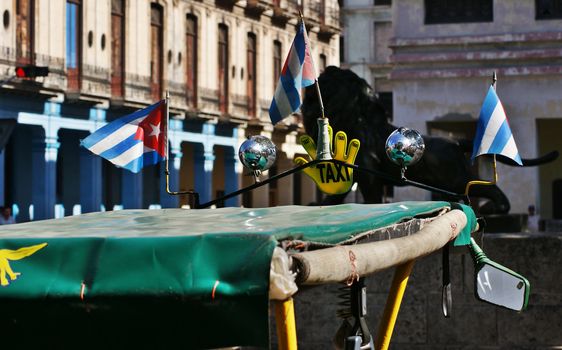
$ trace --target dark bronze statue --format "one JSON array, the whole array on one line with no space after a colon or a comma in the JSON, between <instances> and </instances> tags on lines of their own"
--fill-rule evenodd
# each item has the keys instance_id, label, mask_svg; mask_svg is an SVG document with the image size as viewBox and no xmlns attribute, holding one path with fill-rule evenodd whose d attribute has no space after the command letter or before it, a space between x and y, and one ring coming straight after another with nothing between
<instances>
[{"instance_id":1,"label":"dark bronze statue","mask_svg":"<svg viewBox=\"0 0 562 350\"><path fill-rule=\"evenodd\" d=\"M330 66L318 77L326 114L334 131L345 130L349 139L356 138L361 141L361 148L355 163L361 167L375 169L400 178L400 169L385 156L385 142L388 137L397 127L389 123L383 107L365 80L361 78L351 71ZM473 173L467 156L472 150L472 140L456 140L438 137L424 136L426 148L424 155L418 163L408 168L406 175L408 179L457 193L464 193L467 182L478 179L477 175ZM481 214L497 213L502 214L509 212L510 204L508 199L498 186L472 186L470 196L490 199L487 203L479 209ZM377 177L357 171L354 175L366 203L381 203L383 194L383 185L393 185ZM307 133L315 138L317 134L317 125L316 120L321 114L315 87L307 88L302 108L304 123ZM523 161L524 166L538 165L554 160L558 156L558 152L552 152L543 157ZM324 203L329 204L341 203L346 195L328 197ZM501 157L498 161L506 162ZM451 198L441 198L447 201Z\"/></svg>"}]
</instances>

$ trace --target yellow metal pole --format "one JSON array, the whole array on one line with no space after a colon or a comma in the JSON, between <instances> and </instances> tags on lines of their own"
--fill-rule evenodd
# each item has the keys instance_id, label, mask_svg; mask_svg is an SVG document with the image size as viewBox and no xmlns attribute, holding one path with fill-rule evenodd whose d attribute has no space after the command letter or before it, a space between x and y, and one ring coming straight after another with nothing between
<instances>
[{"instance_id":1,"label":"yellow metal pole","mask_svg":"<svg viewBox=\"0 0 562 350\"><path fill-rule=\"evenodd\" d=\"M498 179L497 168L496 156L494 153L493 158L493 165L492 163L493 169L493 177L494 177L492 181L476 180L468 182L465 189L465 196L468 196L469 194L470 187L474 185L494 185L497 183Z\"/></svg>"},{"instance_id":2,"label":"yellow metal pole","mask_svg":"<svg viewBox=\"0 0 562 350\"><path fill-rule=\"evenodd\" d=\"M278 342L278 350L297 350L298 348L297 343L296 326L294 308L294 303L292 297L285 301L274 301L276 323Z\"/></svg>"},{"instance_id":3,"label":"yellow metal pole","mask_svg":"<svg viewBox=\"0 0 562 350\"><path fill-rule=\"evenodd\" d=\"M385 307L382 319L379 328L377 337L375 341L375 348L378 350L387 350L389 346L393 331L397 318L405 290L407 286L408 280L414 264L415 259L396 267L394 276Z\"/></svg>"}]
</instances>

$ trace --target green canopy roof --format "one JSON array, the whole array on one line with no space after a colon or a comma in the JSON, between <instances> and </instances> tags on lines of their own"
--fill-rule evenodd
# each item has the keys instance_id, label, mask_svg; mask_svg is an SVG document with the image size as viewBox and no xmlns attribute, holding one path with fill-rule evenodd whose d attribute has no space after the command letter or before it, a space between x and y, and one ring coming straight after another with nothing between
<instances>
[{"instance_id":1,"label":"green canopy roof","mask_svg":"<svg viewBox=\"0 0 562 350\"><path fill-rule=\"evenodd\" d=\"M0 309L3 315L0 325L23 334L32 328L46 339L60 332L60 326L66 327L68 340L89 338L84 326L99 327L105 338L124 337L130 341L129 332L162 332L163 337L187 339L191 347L215 347L231 345L266 345L268 341L268 290L270 263L273 250L280 240L294 239L325 244L336 244L348 241L359 234L407 220L420 215L434 215L450 205L446 202L403 202L383 205L349 204L325 207L290 206L258 209L231 208L196 210L169 209L159 210L129 210L88 214L61 219L41 221L0 227L0 278Z\"/></svg>"}]
</instances>

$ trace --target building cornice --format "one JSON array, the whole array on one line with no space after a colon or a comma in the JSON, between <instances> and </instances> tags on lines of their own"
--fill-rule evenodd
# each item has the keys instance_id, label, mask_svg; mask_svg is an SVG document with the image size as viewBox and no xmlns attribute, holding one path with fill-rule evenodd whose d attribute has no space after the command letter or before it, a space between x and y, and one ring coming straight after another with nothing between
<instances>
[{"instance_id":1,"label":"building cornice","mask_svg":"<svg viewBox=\"0 0 562 350\"><path fill-rule=\"evenodd\" d=\"M534 33L504 34L491 35L468 36L452 36L436 37L414 38L394 38L390 40L389 46L394 49L412 47L445 46L450 46L488 44L500 44L533 43L558 42L562 40L562 32L538 32Z\"/></svg>"},{"instance_id":2,"label":"building cornice","mask_svg":"<svg viewBox=\"0 0 562 350\"><path fill-rule=\"evenodd\" d=\"M392 14L391 7L381 6L356 6L352 7L348 6L344 6L341 10L346 16L361 15L368 15L373 21L378 22L392 22Z\"/></svg>"},{"instance_id":3,"label":"building cornice","mask_svg":"<svg viewBox=\"0 0 562 350\"><path fill-rule=\"evenodd\" d=\"M392 54L390 57L391 62L395 63L404 64L420 63L439 62L488 61L492 60L526 60L549 59L558 59L562 58L562 48L553 48L551 49L505 50L468 51L458 52L431 52L409 53L402 53Z\"/></svg>"},{"instance_id":4,"label":"building cornice","mask_svg":"<svg viewBox=\"0 0 562 350\"><path fill-rule=\"evenodd\" d=\"M390 57L390 61L393 66L390 76L391 80L402 79L463 78L489 76L494 69L503 76L514 76L562 74L562 32L544 32L536 33L503 34L478 36L453 36L422 38L393 38L390 45L393 51Z\"/></svg>"},{"instance_id":5,"label":"building cornice","mask_svg":"<svg viewBox=\"0 0 562 350\"><path fill-rule=\"evenodd\" d=\"M462 68L432 69L394 69L390 74L390 80L408 80L431 79L456 78L465 78L490 77L495 70L499 76L541 76L562 75L562 65L523 66L517 67L501 67L493 65L484 67Z\"/></svg>"}]
</instances>

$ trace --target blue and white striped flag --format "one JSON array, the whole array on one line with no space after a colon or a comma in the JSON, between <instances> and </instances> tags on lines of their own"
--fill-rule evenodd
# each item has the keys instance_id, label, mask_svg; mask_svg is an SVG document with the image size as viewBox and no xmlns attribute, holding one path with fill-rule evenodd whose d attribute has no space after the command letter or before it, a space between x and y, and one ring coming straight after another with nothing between
<instances>
[{"instance_id":1,"label":"blue and white striped flag","mask_svg":"<svg viewBox=\"0 0 562 350\"><path fill-rule=\"evenodd\" d=\"M480 112L474 143L472 158L473 162L477 156L484 154L495 154L504 156L511 159L521 166L522 162L507 119L503 106L496 93L495 88L491 86L486 96Z\"/></svg>"},{"instance_id":2,"label":"blue and white striped flag","mask_svg":"<svg viewBox=\"0 0 562 350\"><path fill-rule=\"evenodd\" d=\"M298 110L302 102L301 93L301 89L314 84L316 80L316 75L311 53L310 45L305 26L302 20L281 72L279 81L269 111L270 118L273 124L275 124Z\"/></svg>"},{"instance_id":3,"label":"blue and white striped flag","mask_svg":"<svg viewBox=\"0 0 562 350\"><path fill-rule=\"evenodd\" d=\"M117 166L127 169L134 173L138 173L144 166L156 164L166 158L166 123L167 119L166 100L162 100L146 108L125 116L110 123L97 130L82 141L81 145L96 154L108 160Z\"/></svg>"}]
</instances>

